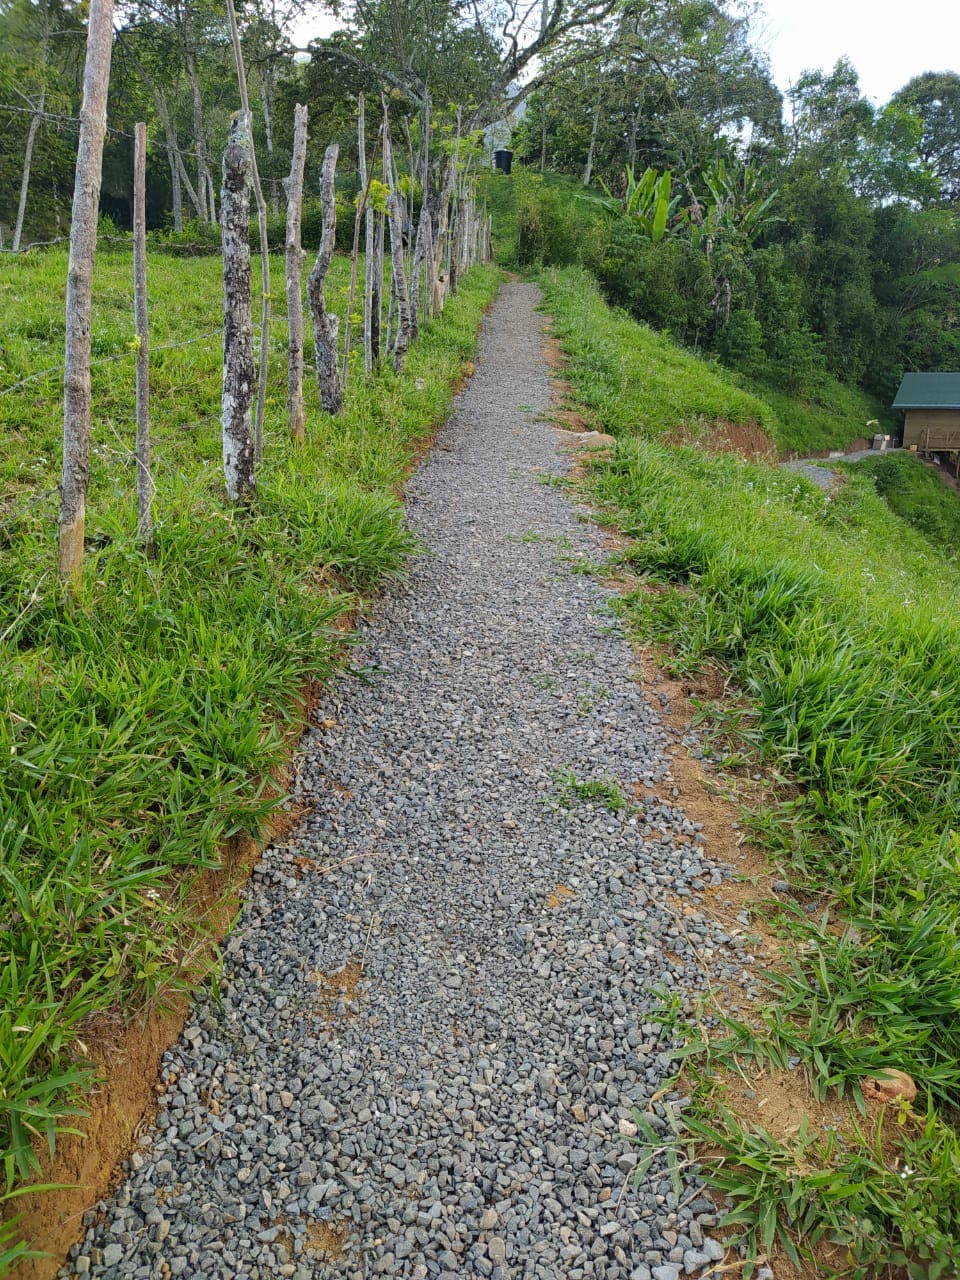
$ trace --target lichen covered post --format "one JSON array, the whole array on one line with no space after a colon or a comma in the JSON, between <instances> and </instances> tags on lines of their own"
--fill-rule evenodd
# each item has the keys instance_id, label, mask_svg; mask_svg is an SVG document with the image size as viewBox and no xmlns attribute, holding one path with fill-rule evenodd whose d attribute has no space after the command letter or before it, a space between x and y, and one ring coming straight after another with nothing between
<instances>
[{"instance_id":1,"label":"lichen covered post","mask_svg":"<svg viewBox=\"0 0 960 1280\"><path fill-rule=\"evenodd\" d=\"M251 299L251 259L249 239L251 148L249 117L241 112L233 121L229 142L223 156L223 186L221 198L221 227L224 297L224 350L221 417L224 472L228 497L232 502L248 499L255 491L254 451L251 430L251 414L254 392L254 368Z\"/></svg>"},{"instance_id":2,"label":"lichen covered post","mask_svg":"<svg viewBox=\"0 0 960 1280\"><path fill-rule=\"evenodd\" d=\"M337 346L339 327L339 317L326 311L323 287L334 253L336 221L334 177L339 148L337 144L332 144L326 148L322 169L320 188L322 219L321 241L316 260L308 280L308 297L313 321L318 385L322 407L329 414L337 414L343 409Z\"/></svg>"},{"instance_id":3,"label":"lichen covered post","mask_svg":"<svg viewBox=\"0 0 960 1280\"><path fill-rule=\"evenodd\" d=\"M301 273L304 256L301 241L301 221L303 188L307 135L307 107L296 103L294 115L293 151L290 175L284 182L287 199L286 234L286 290L288 321L288 427L291 438L301 443L305 436L305 418L303 396L304 336Z\"/></svg>"},{"instance_id":4,"label":"lichen covered post","mask_svg":"<svg viewBox=\"0 0 960 1280\"><path fill-rule=\"evenodd\" d=\"M113 33L113 0L90 0L87 43L73 204L66 295L63 449L58 548L58 573L61 581L69 586L76 583L82 572L89 465L91 394L90 365L92 283Z\"/></svg>"},{"instance_id":5,"label":"lichen covered post","mask_svg":"<svg viewBox=\"0 0 960 1280\"><path fill-rule=\"evenodd\" d=\"M385 96L382 100L383 106L383 162L385 179L390 188L386 203L390 237L392 280L396 309L396 336L393 345L393 365L396 373L402 372L406 353L410 344L410 305L404 258L402 212L393 160L388 113Z\"/></svg>"}]
</instances>

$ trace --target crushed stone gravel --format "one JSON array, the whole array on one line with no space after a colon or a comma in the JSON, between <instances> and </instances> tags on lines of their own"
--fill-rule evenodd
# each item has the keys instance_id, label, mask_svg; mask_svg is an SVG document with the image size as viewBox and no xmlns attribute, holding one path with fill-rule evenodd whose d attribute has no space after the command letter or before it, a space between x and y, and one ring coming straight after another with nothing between
<instances>
[{"instance_id":1,"label":"crushed stone gravel","mask_svg":"<svg viewBox=\"0 0 960 1280\"><path fill-rule=\"evenodd\" d=\"M675 1178L643 1133L670 1136L684 1100L663 1088L675 1069L675 1043L657 1020L660 992L697 993L710 978L750 987L746 945L707 917L673 910L725 876L685 814L662 799L671 734L632 676L630 649L611 612L609 591L577 564L603 556L600 533L555 482L569 464L544 416L552 396L534 285L506 284L485 322L478 367L432 453L408 485L408 519L425 546L406 579L363 625L353 676L340 682L302 743L295 794L308 811L297 831L266 851L247 888L242 915L227 944L219 996L198 992L184 1034L165 1056L158 1123L131 1156L119 1190L91 1211L61 1276L218 1278L527 1277L543 1280L664 1280L713 1275L726 1253L712 1234L717 1212L689 1171Z\"/></svg>"}]
</instances>

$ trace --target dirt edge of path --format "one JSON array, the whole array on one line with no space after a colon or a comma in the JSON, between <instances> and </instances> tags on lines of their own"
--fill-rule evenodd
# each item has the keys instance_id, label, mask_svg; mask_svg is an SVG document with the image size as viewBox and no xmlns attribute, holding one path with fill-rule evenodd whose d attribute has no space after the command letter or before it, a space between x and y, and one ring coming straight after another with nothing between
<instances>
[{"instance_id":1,"label":"dirt edge of path","mask_svg":"<svg viewBox=\"0 0 960 1280\"><path fill-rule=\"evenodd\" d=\"M61 1190L25 1192L0 1210L0 1221L16 1219L18 1236L43 1256L22 1260L9 1272L9 1280L52 1280L63 1265L70 1248L85 1232L83 1218L122 1178L122 1163L134 1150L138 1137L152 1128L160 1086L159 1073L163 1054L180 1038L189 1011L190 993L183 993L122 1027L104 1018L84 1041L94 1080L88 1097L86 1113L64 1123L52 1159L44 1146L40 1156L40 1173L32 1181ZM200 962L202 967L225 937L240 906L242 892L265 848L296 825L300 811L277 810L259 841L249 837L232 837L220 847L221 867L203 873L196 882L197 918L206 922L209 933ZM290 764L322 695L319 686L310 681L297 698L298 716L286 735ZM450 413L432 423L424 434L411 443L409 460L394 492L402 501L408 481L429 454ZM475 369L473 359L465 359L450 389L455 398L464 388ZM341 614L334 625L346 634L353 631L360 613ZM276 795L286 791L290 765L274 783ZM484 318L496 299L496 293L484 308Z\"/></svg>"}]
</instances>

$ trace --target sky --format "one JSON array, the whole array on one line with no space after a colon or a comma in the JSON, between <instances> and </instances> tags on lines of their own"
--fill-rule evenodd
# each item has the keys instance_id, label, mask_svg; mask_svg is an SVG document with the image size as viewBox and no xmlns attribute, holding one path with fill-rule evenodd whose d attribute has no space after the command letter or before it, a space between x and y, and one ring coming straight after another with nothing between
<instances>
[{"instance_id":1,"label":"sky","mask_svg":"<svg viewBox=\"0 0 960 1280\"><path fill-rule=\"evenodd\" d=\"M907 4L890 0L761 0L763 12L754 24L755 41L769 55L774 80L783 91L807 68L831 68L839 57L847 55L859 73L862 92L880 106L916 74L925 71L960 70L960 4L955 0L912 0Z\"/></svg>"}]
</instances>

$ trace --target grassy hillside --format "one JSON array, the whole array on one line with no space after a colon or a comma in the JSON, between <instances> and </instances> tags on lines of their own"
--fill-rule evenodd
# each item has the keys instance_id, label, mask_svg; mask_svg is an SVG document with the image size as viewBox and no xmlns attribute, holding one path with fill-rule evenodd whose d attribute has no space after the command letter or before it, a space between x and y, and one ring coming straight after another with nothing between
<instances>
[{"instance_id":1,"label":"grassy hillside","mask_svg":"<svg viewBox=\"0 0 960 1280\"><path fill-rule=\"evenodd\" d=\"M815 393L811 397L801 399L769 383L744 381L769 405L775 417L775 437L781 455L809 456L843 449L858 438L869 438L879 428L871 423L880 422L884 431L894 431L894 416L888 408L859 388L842 383L826 373L818 379Z\"/></svg>"},{"instance_id":2,"label":"grassy hillside","mask_svg":"<svg viewBox=\"0 0 960 1280\"><path fill-rule=\"evenodd\" d=\"M869 419L876 416L878 405L862 392L827 379L823 387L821 403L798 400L767 384L753 383L714 360L701 358L670 338L632 320L624 311L606 306L594 279L583 269L544 270L540 279L556 315L557 335L570 341L580 394L585 403L604 412L608 427L615 432L648 436L681 433L690 440L715 435L728 424L759 427L781 454L805 454L839 448L866 432Z\"/></svg>"},{"instance_id":3,"label":"grassy hillside","mask_svg":"<svg viewBox=\"0 0 960 1280\"><path fill-rule=\"evenodd\" d=\"M592 277L584 269L545 270L540 279L554 323L553 330L570 356L575 384L583 402L601 414L608 429L618 434L656 437L681 428L695 434L707 433L712 423L723 422L755 426L773 437L777 422L769 405L745 390L720 366L700 359L666 337L606 306Z\"/></svg>"},{"instance_id":4,"label":"grassy hillside","mask_svg":"<svg viewBox=\"0 0 960 1280\"><path fill-rule=\"evenodd\" d=\"M94 360L89 558L79 599L66 608L54 584L65 253L0 258L0 428L6 441L0 471L0 875L0 1149L6 1189L32 1172L35 1139L50 1136L86 1079L76 1051L78 1038L99 1012L132 1014L185 979L200 941L188 891L195 874L218 863L218 843L235 832L257 833L274 804L263 782L284 756L283 737L306 679L327 680L346 656L336 619L403 566L413 547L395 493L413 453L449 408L451 387L474 348L479 319L500 278L492 268L469 274L441 319L425 327L400 379L388 371L367 383L355 362L344 414L333 421L319 410L315 383L307 382L307 444L296 450L285 433L285 325L282 309L272 332L265 461L252 507L234 510L223 502L218 421L222 308L219 258L153 258L150 267L157 558L148 562L135 545L131 261L126 253L100 255L95 275ZM330 305L345 312L348 265L337 260L327 288Z\"/></svg>"},{"instance_id":5,"label":"grassy hillside","mask_svg":"<svg viewBox=\"0 0 960 1280\"><path fill-rule=\"evenodd\" d=\"M504 266L522 269L582 267L599 280L606 297L622 303L633 316L647 319L667 306L662 295L672 288L657 277L663 258L659 247L647 246L641 259L631 247L617 246L615 222L605 216L583 186L569 177L518 170L513 175L489 174L485 194L494 217L497 260ZM890 409L860 389L842 383L823 369L811 378L807 395L798 397L771 382L761 381L712 360L708 363L716 378L728 385L733 407L730 420L742 423L743 406L733 392L740 388L763 404L750 412L770 432L781 454L806 455L840 449L875 430L869 423L880 420L888 430L894 425ZM707 395L706 414L711 415L718 399L714 391ZM689 348L668 342L669 350L689 354ZM685 363L684 370L689 377L695 365ZM647 421L656 422L646 405Z\"/></svg>"},{"instance_id":6,"label":"grassy hillside","mask_svg":"<svg viewBox=\"0 0 960 1280\"><path fill-rule=\"evenodd\" d=\"M689 671L710 660L727 668L741 694L736 705L714 708L713 725L746 745L785 785L752 820L755 831L790 867L799 891L833 910L785 913L791 959L772 981L771 1002L751 1025L728 1022L726 1040L716 1037L692 1123L723 1158L707 1172L732 1197L756 1252L768 1251L776 1233L792 1244L800 1227L807 1245L830 1237L848 1248L848 1274L877 1277L902 1264L917 1278L955 1274L941 1265L960 1256L960 1141L952 1125L960 1104L960 704L960 572L890 510L868 479L854 474L834 499L783 469L662 443L662 431L701 411L699 381L672 373L673 400L663 405L657 432L634 432L622 407L635 401L634 373L651 348L649 332L616 315L603 316L587 290L547 284L547 295L579 395L622 436L613 460L592 473L592 489L606 516L633 538L623 559L656 590L640 588L624 602L626 619L639 639L670 644L677 667ZM709 1089L734 1052L775 1065L798 1059L818 1094L833 1090L859 1098L862 1079L891 1065L910 1073L921 1096L892 1139L867 1125L838 1142L810 1127L787 1149L765 1130L751 1131L710 1101ZM590 372L602 347L603 380Z\"/></svg>"},{"instance_id":7,"label":"grassy hillside","mask_svg":"<svg viewBox=\"0 0 960 1280\"><path fill-rule=\"evenodd\" d=\"M906 453L881 454L847 465L852 474L871 477L877 491L894 512L939 550L955 561L960 550L960 495L945 484L939 473L916 457Z\"/></svg>"}]
</instances>

